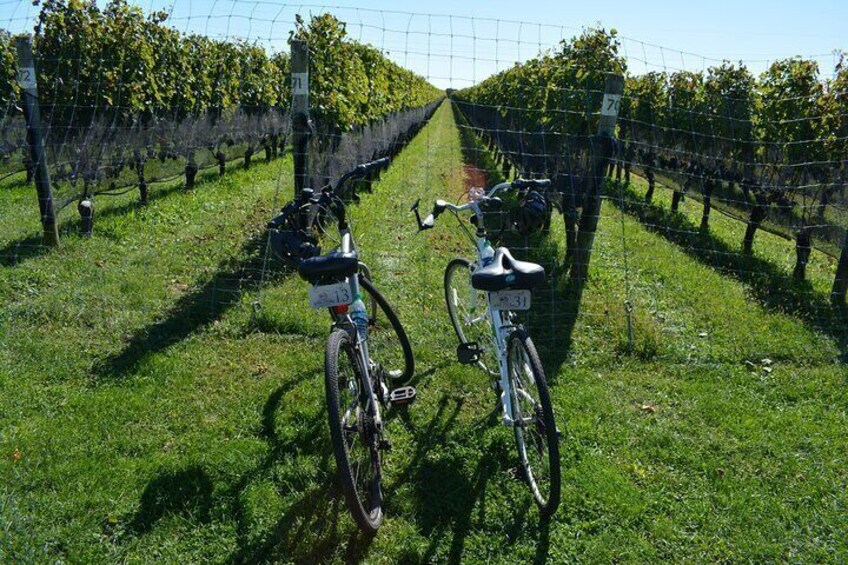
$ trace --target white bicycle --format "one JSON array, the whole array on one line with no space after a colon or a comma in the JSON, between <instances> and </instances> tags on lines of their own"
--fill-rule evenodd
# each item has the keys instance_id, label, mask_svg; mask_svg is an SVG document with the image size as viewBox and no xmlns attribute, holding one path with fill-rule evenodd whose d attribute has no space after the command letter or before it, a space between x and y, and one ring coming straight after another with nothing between
<instances>
[{"instance_id":1,"label":"white bicycle","mask_svg":"<svg viewBox=\"0 0 848 565\"><path fill-rule=\"evenodd\" d=\"M525 476L543 517L549 517L556 511L560 500L561 476L559 452L559 437L544 371L536 349L527 331L517 320L516 311L531 309L532 289L545 283L545 269L537 264L516 260L506 247L491 248L484 220L486 214L499 213L503 205L496 193L512 189L523 191L541 190L550 187L550 181L518 179L512 182L500 183L488 191L470 195L469 202L458 206L438 199L432 212L422 221L419 211L420 200L413 205L420 232L433 228L438 217L446 211L452 212L476 247L477 261L460 258L453 259L446 268L444 282L448 312L460 343L457 349L458 358L461 363L478 365L491 376L499 378L495 384L502 410L502 425L513 427L520 460ZM473 212L470 221L476 227L473 234L460 217L460 212Z\"/></svg>"}]
</instances>

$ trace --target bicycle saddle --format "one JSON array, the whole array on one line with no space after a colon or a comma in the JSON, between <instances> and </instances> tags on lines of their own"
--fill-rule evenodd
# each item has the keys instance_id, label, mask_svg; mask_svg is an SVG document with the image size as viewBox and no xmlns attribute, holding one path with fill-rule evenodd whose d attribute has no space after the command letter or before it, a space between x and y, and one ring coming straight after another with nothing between
<instances>
[{"instance_id":1,"label":"bicycle saddle","mask_svg":"<svg viewBox=\"0 0 848 565\"><path fill-rule=\"evenodd\" d=\"M487 291L495 291L507 289L529 290L543 284L545 279L545 272L543 267L537 264L514 259L508 249L503 246L496 249L492 262L489 265L479 269L472 274L472 285L475 289Z\"/></svg>"},{"instance_id":2,"label":"bicycle saddle","mask_svg":"<svg viewBox=\"0 0 848 565\"><path fill-rule=\"evenodd\" d=\"M356 273L359 265L358 258L355 252L343 253L337 250L328 254L309 258L302 261L298 264L298 273L304 279L313 284L325 282L337 282Z\"/></svg>"}]
</instances>

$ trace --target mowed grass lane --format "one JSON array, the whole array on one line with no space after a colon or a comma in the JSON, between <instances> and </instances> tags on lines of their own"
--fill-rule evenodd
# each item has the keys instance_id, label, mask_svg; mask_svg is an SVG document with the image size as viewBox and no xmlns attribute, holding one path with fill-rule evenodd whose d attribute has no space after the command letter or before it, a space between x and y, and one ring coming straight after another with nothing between
<instances>
[{"instance_id":1,"label":"mowed grass lane","mask_svg":"<svg viewBox=\"0 0 848 565\"><path fill-rule=\"evenodd\" d=\"M837 338L759 300L742 281L721 274L609 204L605 204L589 286L569 342L539 333L537 341L557 344L545 355L563 439L564 499L552 524L541 528L528 491L520 480L511 432L496 425L494 396L481 372L455 363L453 334L443 305L442 274L449 257L471 251L450 217L427 234L417 234L408 208L415 199L456 198L466 188L460 140L449 106L444 105L351 213L362 255L407 328L416 354L419 403L389 423L394 450L386 457L387 521L373 541L358 535L334 486L323 391L323 348L328 326L325 313L309 311L304 283L291 274L268 274L264 286L250 281L262 275L261 251L250 243L272 213L274 192L291 193L289 160L234 174L190 192L171 191L142 211L132 207L99 219L92 239L67 237L61 251L31 256L0 269L0 393L0 540L0 551L16 560L216 562L426 562L633 561L844 560L846 556L846 402L844 366L836 364L842 346ZM553 261L564 253L561 219L555 219L552 233L537 253ZM635 354L627 355L623 303L628 297L635 306Z\"/></svg>"}]
</instances>

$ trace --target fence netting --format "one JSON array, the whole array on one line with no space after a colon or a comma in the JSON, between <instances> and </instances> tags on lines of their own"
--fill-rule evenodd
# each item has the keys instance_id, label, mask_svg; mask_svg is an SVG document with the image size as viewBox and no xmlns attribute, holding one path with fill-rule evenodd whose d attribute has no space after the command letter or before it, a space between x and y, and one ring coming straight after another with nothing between
<instances>
[{"instance_id":1,"label":"fence netting","mask_svg":"<svg viewBox=\"0 0 848 565\"><path fill-rule=\"evenodd\" d=\"M585 29L514 21L248 0L226 0L205 4L177 0L163 9L150 9L158 3L86 2L0 3L0 181L0 191L31 191L31 215L37 215L33 165L21 104L15 34L32 33L41 123L56 212L64 235L80 231L78 203L92 201L96 210L110 210L113 195L125 214L134 204L156 207L155 195L181 187L203 193L205 181L241 169L271 166L274 188L261 211L243 220L254 224L243 245L249 260L226 265L206 286L210 305L238 300L250 285L263 282L267 295L251 295L261 328L283 332L298 324L295 313L272 314L262 298L303 300L305 290L280 278L295 278L267 247L264 225L295 193L292 145L297 125L292 112L292 40L305 42L308 50L309 117L299 131L305 138L305 186L317 190L360 163L390 156L396 163L418 138L420 162L388 167L375 179L394 187L388 202L365 184L351 207L362 228L362 250L393 300L420 305L415 259L402 247L405 238L437 236L416 233L409 207L423 193L425 207L433 203L433 182L445 185L444 199L463 202L474 188L519 177L552 179L551 189L502 195L505 205L488 230L495 245L507 245L516 257L542 264L548 284L534 294L534 308L523 316L549 363L558 367L576 351L606 350L614 354L711 363L727 353L712 352L710 335L739 331L700 311L707 303L720 308L768 308L799 318L834 344L825 354L817 342L786 344L802 356L844 355L846 327L844 309L848 272L848 68L841 53L758 61L722 61L665 48L598 27ZM40 241L37 221L5 226L1 261L16 266ZM736 279L746 290L739 296L713 297L715 276ZM756 361L778 354L755 343L742 343L738 355ZM686 259L708 270L671 275L660 263ZM615 118L612 139L598 132L603 114ZM608 92L610 74L624 77L623 94ZM405 215L405 229L374 214ZM575 275L578 260L589 260L587 280ZM447 140L460 150L432 157ZM474 248L451 245L458 255L472 256ZM99 237L96 211L92 237Z\"/></svg>"}]
</instances>

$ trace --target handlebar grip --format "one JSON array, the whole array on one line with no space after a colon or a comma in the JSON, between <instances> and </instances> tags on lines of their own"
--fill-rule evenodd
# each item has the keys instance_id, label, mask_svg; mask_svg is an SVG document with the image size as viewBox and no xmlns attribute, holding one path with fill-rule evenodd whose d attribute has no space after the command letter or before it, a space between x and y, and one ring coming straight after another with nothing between
<instances>
[{"instance_id":1,"label":"handlebar grip","mask_svg":"<svg viewBox=\"0 0 848 565\"><path fill-rule=\"evenodd\" d=\"M370 169L381 167L390 164L390 157L383 157L385 158L378 159L366 164L366 167Z\"/></svg>"},{"instance_id":2,"label":"handlebar grip","mask_svg":"<svg viewBox=\"0 0 848 565\"><path fill-rule=\"evenodd\" d=\"M550 179L517 179L512 182L511 187L518 189L542 189L550 187L551 183Z\"/></svg>"},{"instance_id":3,"label":"handlebar grip","mask_svg":"<svg viewBox=\"0 0 848 565\"><path fill-rule=\"evenodd\" d=\"M436 217L443 211L439 208L438 201L436 207L422 222L419 209L420 202L420 198L411 206L411 211L414 212L418 226L420 232L434 227Z\"/></svg>"},{"instance_id":4,"label":"handlebar grip","mask_svg":"<svg viewBox=\"0 0 848 565\"><path fill-rule=\"evenodd\" d=\"M375 169L385 165L389 163L390 159L387 157L365 163L361 164L356 168L357 172L362 172L362 174L366 174L371 171Z\"/></svg>"},{"instance_id":5,"label":"handlebar grip","mask_svg":"<svg viewBox=\"0 0 848 565\"><path fill-rule=\"evenodd\" d=\"M354 170L347 174L347 178L351 179L364 177L373 170L389 163L390 159L386 157L377 160L357 165Z\"/></svg>"}]
</instances>

